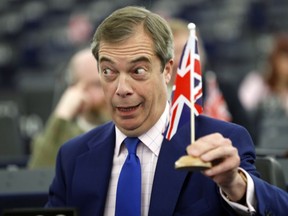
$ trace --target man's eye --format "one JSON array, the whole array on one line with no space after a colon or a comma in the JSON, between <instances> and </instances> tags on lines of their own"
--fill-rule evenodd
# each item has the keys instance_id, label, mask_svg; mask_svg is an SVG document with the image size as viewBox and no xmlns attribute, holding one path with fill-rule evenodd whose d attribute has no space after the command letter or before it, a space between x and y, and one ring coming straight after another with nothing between
<instances>
[{"instance_id":1,"label":"man's eye","mask_svg":"<svg viewBox=\"0 0 288 216\"><path fill-rule=\"evenodd\" d=\"M134 73L140 75L141 75L145 73L145 69L141 68L137 68Z\"/></svg>"},{"instance_id":2,"label":"man's eye","mask_svg":"<svg viewBox=\"0 0 288 216\"><path fill-rule=\"evenodd\" d=\"M106 69L103 69L103 74L108 76L112 74L112 70L108 68L104 68Z\"/></svg>"},{"instance_id":3,"label":"man's eye","mask_svg":"<svg viewBox=\"0 0 288 216\"><path fill-rule=\"evenodd\" d=\"M137 67L134 71L133 69L133 73L131 73L133 78L137 80L143 80L147 79L149 73L148 72L145 68L141 67L138 68Z\"/></svg>"},{"instance_id":4,"label":"man's eye","mask_svg":"<svg viewBox=\"0 0 288 216\"><path fill-rule=\"evenodd\" d=\"M109 68L103 68L102 70L102 74L105 80L109 81L110 79L110 81L114 80L117 75L117 72Z\"/></svg>"}]
</instances>

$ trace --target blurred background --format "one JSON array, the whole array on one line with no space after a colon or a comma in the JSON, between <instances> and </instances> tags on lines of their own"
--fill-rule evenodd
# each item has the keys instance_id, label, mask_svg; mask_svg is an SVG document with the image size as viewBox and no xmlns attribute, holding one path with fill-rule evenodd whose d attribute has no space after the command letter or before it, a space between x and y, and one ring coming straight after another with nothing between
<instances>
[{"instance_id":1,"label":"blurred background","mask_svg":"<svg viewBox=\"0 0 288 216\"><path fill-rule=\"evenodd\" d=\"M52 110L58 97L57 93L61 90L63 81L62 74L70 57L81 47L89 45L92 35L102 19L116 9L126 5L141 5L168 18L172 17L181 18L196 24L199 29L207 55L208 65L217 75L219 79L229 82L237 88L244 76L253 70L258 70L262 67L267 54L271 48L271 40L274 34L288 30L288 1L282 0L185 0L120 0L24 0L0 0L0 140L0 153L3 163L14 158L25 157L30 154L29 144L32 137L41 130Z\"/></svg>"}]
</instances>

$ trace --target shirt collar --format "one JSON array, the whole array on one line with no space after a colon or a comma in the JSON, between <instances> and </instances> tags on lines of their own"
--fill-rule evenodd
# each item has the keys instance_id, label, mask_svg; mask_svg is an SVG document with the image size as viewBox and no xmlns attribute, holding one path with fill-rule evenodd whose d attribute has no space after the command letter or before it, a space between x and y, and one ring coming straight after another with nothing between
<instances>
[{"instance_id":1,"label":"shirt collar","mask_svg":"<svg viewBox=\"0 0 288 216\"><path fill-rule=\"evenodd\" d=\"M167 101L165 109L163 113L157 122L146 132L138 137L145 146L146 146L158 157L163 139L164 138L163 134L169 121L169 104ZM115 126L116 139L116 143L115 150L116 155L120 155L120 149L121 145L127 136L123 133Z\"/></svg>"}]
</instances>

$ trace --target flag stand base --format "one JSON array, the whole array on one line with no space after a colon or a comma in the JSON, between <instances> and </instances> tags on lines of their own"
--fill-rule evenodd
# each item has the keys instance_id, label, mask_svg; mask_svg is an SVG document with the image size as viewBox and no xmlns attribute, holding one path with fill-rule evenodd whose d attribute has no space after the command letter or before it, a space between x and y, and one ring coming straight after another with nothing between
<instances>
[{"instance_id":1,"label":"flag stand base","mask_svg":"<svg viewBox=\"0 0 288 216\"><path fill-rule=\"evenodd\" d=\"M181 157L175 162L175 169L179 170L194 171L199 171L207 169L212 167L212 164L209 162L205 162L199 158L194 157L186 155Z\"/></svg>"}]
</instances>

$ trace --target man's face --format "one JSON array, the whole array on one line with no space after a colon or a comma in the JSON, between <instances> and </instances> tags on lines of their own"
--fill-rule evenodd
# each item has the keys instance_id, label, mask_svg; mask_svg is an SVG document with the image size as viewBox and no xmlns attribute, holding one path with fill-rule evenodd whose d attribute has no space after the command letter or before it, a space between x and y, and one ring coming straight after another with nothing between
<instances>
[{"instance_id":1,"label":"man's face","mask_svg":"<svg viewBox=\"0 0 288 216\"><path fill-rule=\"evenodd\" d=\"M99 56L99 68L101 81L107 103L114 121L117 126L122 132L128 136L138 136L149 130L159 119L165 108L167 100L167 92L166 85L169 81L172 70L172 60L165 65L164 69L161 68L161 64L159 58L154 54L153 43L150 37L144 31L140 26L129 39L121 43L114 44L103 42L100 43Z\"/></svg>"}]
</instances>

